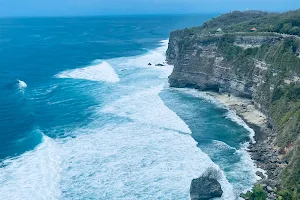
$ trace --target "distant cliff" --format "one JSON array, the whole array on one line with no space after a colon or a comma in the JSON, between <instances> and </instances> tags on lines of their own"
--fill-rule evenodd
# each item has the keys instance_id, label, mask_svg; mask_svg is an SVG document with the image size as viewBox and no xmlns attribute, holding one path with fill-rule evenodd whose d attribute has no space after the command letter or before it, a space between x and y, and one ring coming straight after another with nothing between
<instances>
[{"instance_id":1,"label":"distant cliff","mask_svg":"<svg viewBox=\"0 0 300 200\"><path fill-rule=\"evenodd\" d=\"M171 33L167 55L167 61L175 67L169 78L170 87L190 87L202 90L208 90L227 93L242 97L253 99L255 106L268 116L272 129L277 133L273 143L279 148L273 150L280 154L282 171L279 175L282 187L290 191L299 190L300 182L300 56L300 41L297 30L300 29L300 10L280 14L268 13L256 11L240 12L233 12L211 20L200 27L175 31Z\"/></svg>"}]
</instances>

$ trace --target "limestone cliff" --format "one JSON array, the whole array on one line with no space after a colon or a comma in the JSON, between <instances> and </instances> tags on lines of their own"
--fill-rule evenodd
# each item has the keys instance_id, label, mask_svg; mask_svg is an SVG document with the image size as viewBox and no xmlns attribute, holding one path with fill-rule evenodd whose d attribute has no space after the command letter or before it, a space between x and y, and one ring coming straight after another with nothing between
<instances>
[{"instance_id":1,"label":"limestone cliff","mask_svg":"<svg viewBox=\"0 0 300 200\"><path fill-rule=\"evenodd\" d=\"M209 90L227 93L242 97L253 99L256 106L268 116L272 128L276 134L273 143L279 148L274 150L283 157L279 164L283 167L283 171L279 175L282 187L291 190L298 189L298 184L300 184L300 71L300 60L299 56L300 48L300 42L298 36L263 31L247 32L243 30L234 32L229 31L225 32L219 27L224 17L224 16L214 19L200 27L176 31L172 32L170 36L169 47L167 51L167 62L175 66L173 72L169 78L170 87L190 87L202 90ZM261 17L265 18L268 14L256 12L255 17L256 22ZM239 14L245 18L252 13L247 12ZM236 19L234 18L232 26L236 29ZM206 24L216 24L219 26L209 26ZM230 19L225 22L230 25ZM244 21L241 27L245 27ZM255 26L252 20L251 25ZM226 17L230 17L230 13Z\"/></svg>"},{"instance_id":2,"label":"limestone cliff","mask_svg":"<svg viewBox=\"0 0 300 200\"><path fill-rule=\"evenodd\" d=\"M175 66L173 73L169 78L170 86L179 87L193 87L202 90L209 90L232 93L238 96L248 97L251 98L259 85L261 84L262 78L265 74L267 70L267 65L265 62L253 59L251 64L252 66L237 65L226 59L226 55L220 50L219 45L225 38L226 36L222 34L200 35L192 35L181 37L180 31L171 32L169 47L167 53L167 61ZM235 37L232 42L237 48L244 49L259 46L264 43L272 44L281 40L282 36L245 36L237 34L231 34Z\"/></svg>"}]
</instances>

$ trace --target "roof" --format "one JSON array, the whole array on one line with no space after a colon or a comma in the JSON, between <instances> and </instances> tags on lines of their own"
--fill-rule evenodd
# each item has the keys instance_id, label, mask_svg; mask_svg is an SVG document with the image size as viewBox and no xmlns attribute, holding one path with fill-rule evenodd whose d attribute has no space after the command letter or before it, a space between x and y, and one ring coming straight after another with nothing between
<instances>
[{"instance_id":1,"label":"roof","mask_svg":"<svg viewBox=\"0 0 300 200\"><path fill-rule=\"evenodd\" d=\"M254 27L250 30L255 31L258 29Z\"/></svg>"}]
</instances>

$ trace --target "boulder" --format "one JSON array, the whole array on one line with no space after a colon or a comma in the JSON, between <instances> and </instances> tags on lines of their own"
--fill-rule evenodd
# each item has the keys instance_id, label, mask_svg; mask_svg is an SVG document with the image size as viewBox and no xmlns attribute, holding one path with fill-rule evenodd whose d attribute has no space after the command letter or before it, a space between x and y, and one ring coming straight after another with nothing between
<instances>
[{"instance_id":1,"label":"boulder","mask_svg":"<svg viewBox=\"0 0 300 200\"><path fill-rule=\"evenodd\" d=\"M209 174L205 174L202 176L196 179L192 180L190 191L190 196L191 200L209 200L217 197L221 197L223 193L221 186L221 185L215 177L214 178L210 172Z\"/></svg>"},{"instance_id":2,"label":"boulder","mask_svg":"<svg viewBox=\"0 0 300 200\"><path fill-rule=\"evenodd\" d=\"M272 187L268 186L266 188L267 192L271 193L272 192L274 191Z\"/></svg>"},{"instance_id":3,"label":"boulder","mask_svg":"<svg viewBox=\"0 0 300 200\"><path fill-rule=\"evenodd\" d=\"M150 66L153 64L149 63L147 64Z\"/></svg>"},{"instance_id":4,"label":"boulder","mask_svg":"<svg viewBox=\"0 0 300 200\"><path fill-rule=\"evenodd\" d=\"M258 171L256 173L257 177L258 175L261 179L265 179L266 178L264 174L262 172Z\"/></svg>"},{"instance_id":5,"label":"boulder","mask_svg":"<svg viewBox=\"0 0 300 200\"><path fill-rule=\"evenodd\" d=\"M154 66L166 66L163 64L159 63Z\"/></svg>"}]
</instances>

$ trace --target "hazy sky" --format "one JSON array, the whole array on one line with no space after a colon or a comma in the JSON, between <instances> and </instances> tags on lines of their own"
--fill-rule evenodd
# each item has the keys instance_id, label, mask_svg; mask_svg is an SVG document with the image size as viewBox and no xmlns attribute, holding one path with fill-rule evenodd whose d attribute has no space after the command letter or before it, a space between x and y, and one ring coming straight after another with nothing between
<instances>
[{"instance_id":1,"label":"hazy sky","mask_svg":"<svg viewBox=\"0 0 300 200\"><path fill-rule=\"evenodd\" d=\"M221 13L233 10L238 10L255 9L273 11L282 11L300 8L300 0L0 0L0 16L42 16L85 15L92 15L137 14L169 14L174 13L178 14L183 13Z\"/></svg>"}]
</instances>

